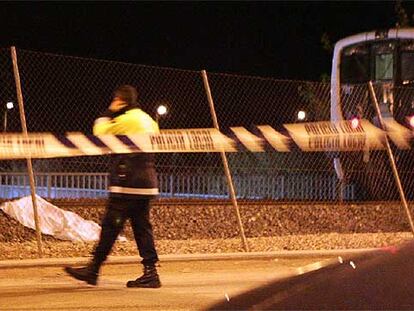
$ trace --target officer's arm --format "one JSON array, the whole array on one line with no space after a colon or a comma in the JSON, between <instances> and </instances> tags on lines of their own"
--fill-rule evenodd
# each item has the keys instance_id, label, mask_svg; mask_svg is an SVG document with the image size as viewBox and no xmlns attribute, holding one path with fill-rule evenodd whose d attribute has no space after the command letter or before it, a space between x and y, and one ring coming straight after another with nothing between
<instances>
[{"instance_id":1,"label":"officer's arm","mask_svg":"<svg viewBox=\"0 0 414 311\"><path fill-rule=\"evenodd\" d=\"M110 114L106 113L95 120L93 127L93 134L96 135L112 134L115 124L114 120Z\"/></svg>"},{"instance_id":2,"label":"officer's arm","mask_svg":"<svg viewBox=\"0 0 414 311\"><path fill-rule=\"evenodd\" d=\"M131 134L148 133L159 133L158 124L151 118L147 115L142 113L138 118L134 115L127 112L128 113L120 114L104 115L96 120L93 129L94 135L102 135L106 134L119 135Z\"/></svg>"},{"instance_id":3,"label":"officer's arm","mask_svg":"<svg viewBox=\"0 0 414 311\"><path fill-rule=\"evenodd\" d=\"M120 127L117 121L117 117L125 113L127 108L127 104L125 102L118 99L114 99L111 103L107 110L97 119L96 119L94 123L93 130L94 135L115 134L113 135L120 134L126 134L123 131L122 126Z\"/></svg>"}]
</instances>

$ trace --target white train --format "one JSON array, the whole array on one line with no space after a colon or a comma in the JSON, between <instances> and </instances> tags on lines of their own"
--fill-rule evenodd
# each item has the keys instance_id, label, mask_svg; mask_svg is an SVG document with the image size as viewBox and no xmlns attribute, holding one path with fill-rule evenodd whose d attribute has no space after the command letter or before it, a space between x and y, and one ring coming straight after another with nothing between
<instances>
[{"instance_id":1,"label":"white train","mask_svg":"<svg viewBox=\"0 0 414 311\"><path fill-rule=\"evenodd\" d=\"M414 28L406 28L361 33L344 38L336 43L333 56L331 78L331 121L348 120L356 122L361 118L367 119L378 125L378 116L369 93L368 82L372 81L375 88L382 116L394 118L397 122L409 128L414 129ZM344 180L357 186L360 199L381 200L398 199L398 195L387 156L385 152L366 150L362 153L352 153L336 154L334 161L335 170L339 179ZM413 151L393 150L396 154L397 164L403 182L403 186L410 199L414 199L414 155Z\"/></svg>"}]
</instances>

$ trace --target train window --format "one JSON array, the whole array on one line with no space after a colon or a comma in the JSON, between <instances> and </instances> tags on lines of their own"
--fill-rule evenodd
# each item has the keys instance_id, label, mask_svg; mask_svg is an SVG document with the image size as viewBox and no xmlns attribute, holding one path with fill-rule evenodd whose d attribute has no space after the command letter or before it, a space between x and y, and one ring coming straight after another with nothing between
<instances>
[{"instance_id":1,"label":"train window","mask_svg":"<svg viewBox=\"0 0 414 311\"><path fill-rule=\"evenodd\" d=\"M412 52L403 52L401 55L401 79L403 83L409 83L414 81L414 53Z\"/></svg>"},{"instance_id":2,"label":"train window","mask_svg":"<svg viewBox=\"0 0 414 311\"><path fill-rule=\"evenodd\" d=\"M379 54L375 55L375 79L376 81L381 80L389 80L393 79L393 54L391 53L386 53L382 54Z\"/></svg>"},{"instance_id":3,"label":"train window","mask_svg":"<svg viewBox=\"0 0 414 311\"><path fill-rule=\"evenodd\" d=\"M356 45L358 46L353 46L346 49L344 51L341 58L341 66L340 70L341 74L340 80L341 78L342 83L361 83L369 81L369 72L370 74L369 65L370 67L369 58L369 50L367 46Z\"/></svg>"},{"instance_id":4,"label":"train window","mask_svg":"<svg viewBox=\"0 0 414 311\"><path fill-rule=\"evenodd\" d=\"M414 42L411 40L404 40L401 46L401 80L403 84L413 83L414 79Z\"/></svg>"}]
</instances>

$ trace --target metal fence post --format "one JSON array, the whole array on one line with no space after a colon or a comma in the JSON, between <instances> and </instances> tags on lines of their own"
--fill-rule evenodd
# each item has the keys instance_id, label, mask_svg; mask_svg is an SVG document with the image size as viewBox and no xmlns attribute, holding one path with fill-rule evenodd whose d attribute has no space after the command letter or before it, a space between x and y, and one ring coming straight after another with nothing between
<instances>
[{"instance_id":1,"label":"metal fence post","mask_svg":"<svg viewBox=\"0 0 414 311\"><path fill-rule=\"evenodd\" d=\"M400 179L398 171L395 162L394 156L389 143L388 136L385 136L386 149L388 154L395 180L400 196L402 202L408 219L411 230L414 236L414 225L405 195ZM369 81L368 85L378 117L381 127L385 131L386 129L381 113L377 98L375 92L373 88L372 81Z\"/></svg>"},{"instance_id":2,"label":"metal fence post","mask_svg":"<svg viewBox=\"0 0 414 311\"><path fill-rule=\"evenodd\" d=\"M248 244L246 239L238 205L235 192L234 186L227 159L225 152L220 152L223 164L228 186L230 192L232 203L235 209L241 237L244 249L247 253L249 250ZM208 101L210 106L210 110L213 121L214 127L219 130L218 122L210 89L206 72L207 71L203 70L201 72L206 93Z\"/></svg>"},{"instance_id":3,"label":"metal fence post","mask_svg":"<svg viewBox=\"0 0 414 311\"><path fill-rule=\"evenodd\" d=\"M39 221L36 201L35 184L32 164L30 155L30 151L26 160L27 164L31 193L34 215L34 219L36 231L38 251L38 256L42 258L42 240ZM15 82L21 122L22 129L23 135L27 138L28 136L26 122L21 85L18 67L17 60L17 56L15 46L11 47L11 52Z\"/></svg>"}]
</instances>

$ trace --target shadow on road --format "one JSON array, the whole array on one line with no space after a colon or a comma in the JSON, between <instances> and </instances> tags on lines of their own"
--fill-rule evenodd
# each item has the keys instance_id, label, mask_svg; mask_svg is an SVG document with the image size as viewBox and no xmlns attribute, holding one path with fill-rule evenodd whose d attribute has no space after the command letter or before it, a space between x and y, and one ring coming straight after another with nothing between
<instances>
[{"instance_id":1,"label":"shadow on road","mask_svg":"<svg viewBox=\"0 0 414 311\"><path fill-rule=\"evenodd\" d=\"M391 247L359 256L351 260L338 258L338 262L317 270L282 280L278 280L243 293L227 301L212 306L207 310L414 310L414 241L397 247Z\"/></svg>"}]
</instances>

